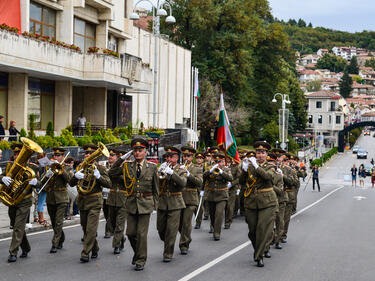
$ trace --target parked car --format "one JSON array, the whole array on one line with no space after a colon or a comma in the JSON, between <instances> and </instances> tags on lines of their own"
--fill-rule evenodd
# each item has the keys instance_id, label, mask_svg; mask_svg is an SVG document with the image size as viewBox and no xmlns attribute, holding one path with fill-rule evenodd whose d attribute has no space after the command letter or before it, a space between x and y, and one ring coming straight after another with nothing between
<instances>
[{"instance_id":1,"label":"parked car","mask_svg":"<svg viewBox=\"0 0 375 281\"><path fill-rule=\"evenodd\" d=\"M366 176L371 176L371 172L373 168L373 165L369 164L365 164L364 167L365 172Z\"/></svg>"},{"instance_id":2,"label":"parked car","mask_svg":"<svg viewBox=\"0 0 375 281\"><path fill-rule=\"evenodd\" d=\"M364 149L358 149L357 155L357 159L367 159L367 151Z\"/></svg>"},{"instance_id":3,"label":"parked car","mask_svg":"<svg viewBox=\"0 0 375 281\"><path fill-rule=\"evenodd\" d=\"M367 136L365 135L370 136L370 131L369 130L365 130L364 132L364 136Z\"/></svg>"},{"instance_id":4,"label":"parked car","mask_svg":"<svg viewBox=\"0 0 375 281\"><path fill-rule=\"evenodd\" d=\"M354 145L352 149L352 153L355 154L357 153L360 148L358 145Z\"/></svg>"}]
</instances>

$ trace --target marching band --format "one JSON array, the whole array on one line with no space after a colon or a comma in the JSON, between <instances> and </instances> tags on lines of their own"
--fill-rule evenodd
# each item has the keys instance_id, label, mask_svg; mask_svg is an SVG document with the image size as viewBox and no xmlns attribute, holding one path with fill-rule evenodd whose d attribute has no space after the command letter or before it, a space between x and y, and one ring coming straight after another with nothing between
<instances>
[{"instance_id":1,"label":"marching band","mask_svg":"<svg viewBox=\"0 0 375 281\"><path fill-rule=\"evenodd\" d=\"M53 254L64 247L65 235L63 229L64 216L69 200L68 187L76 186L78 193L77 203L80 213L80 221L83 233L80 262L85 263L98 257L99 249L97 234L101 209L105 212L106 221L105 238L113 237L112 245L114 255L120 255L127 237L134 252L132 263L137 271L143 270L147 259L147 239L151 215L155 210L157 214L157 232L164 243L163 262L172 262L177 233L180 233L179 247L182 255L187 255L192 241L193 220L195 224L195 229L199 229L203 219L210 219L210 231L215 241L220 241L222 225L227 229L231 228L232 218L239 210L244 215L248 228L248 235L254 249L253 258L259 268L264 266L263 258L271 258L270 249L273 244L276 250L282 250L282 243L286 243L290 218L296 209L299 180L298 157L291 155L280 149L272 149L266 141L255 141L254 146L255 151L240 152L241 163L237 163L223 154L217 146L203 153L189 146L177 147L165 147L165 162L159 166L146 160L149 143L146 138L136 137L131 142L131 151L127 152L114 148L107 148L103 143L84 145L84 159L74 171L72 165L66 165L65 160L69 154L61 147L55 147L48 165L42 168L30 161L34 153L43 154L42 148L32 140L21 138L22 144L13 144L11 148L13 152L12 158L0 176L0 200L9 207L10 224L13 228L12 238L9 250L8 262L16 262L19 246L22 252L19 258L26 258L31 249L25 229L32 203L32 192L40 193L43 189L47 194L47 209L51 220L53 231L52 243L50 253ZM101 164L100 158L109 158L105 165Z\"/></svg>"}]
</instances>

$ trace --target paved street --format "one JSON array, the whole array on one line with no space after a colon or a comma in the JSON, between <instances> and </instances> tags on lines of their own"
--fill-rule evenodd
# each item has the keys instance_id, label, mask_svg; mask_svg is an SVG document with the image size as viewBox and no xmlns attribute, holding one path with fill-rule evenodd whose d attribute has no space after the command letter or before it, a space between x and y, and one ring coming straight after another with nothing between
<instances>
[{"instance_id":1,"label":"paved street","mask_svg":"<svg viewBox=\"0 0 375 281\"><path fill-rule=\"evenodd\" d=\"M49 254L52 232L36 233L29 235L32 250L28 259L20 259L14 264L7 264L9 239L0 239L0 280L143 280L163 281L190 280L252 280L263 281L278 280L282 281L303 280L342 280L370 281L374 279L375 270L373 264L373 241L375 230L374 210L375 190L371 189L370 179L366 177L366 185L364 189L351 187L351 182L344 182L344 173L349 174L352 164L368 163L375 154L374 144L375 138L362 136L357 143L369 151L369 160L358 161L351 151L336 156L321 170L320 177L322 192L312 191L311 181L304 192L305 183L300 186L298 212L292 220L287 244L283 244L283 250L271 249L272 259L265 259L265 268L257 268L252 260L253 250L247 238L247 228L243 218L236 218L230 230L222 230L222 241L214 242L208 232L208 224L206 220L201 230L194 230L191 248L188 256L181 256L177 246L173 261L168 264L162 263L162 253L163 245L156 232L156 214L152 219L149 236L149 257L144 272L135 272L131 263L132 251L127 240L125 249L120 256L113 256L110 239L103 239L104 227L103 221L98 232L100 249L99 258L87 264L79 264L81 245L80 239L82 234L80 226L75 226L65 229L67 240L63 249L54 255Z\"/></svg>"}]
</instances>

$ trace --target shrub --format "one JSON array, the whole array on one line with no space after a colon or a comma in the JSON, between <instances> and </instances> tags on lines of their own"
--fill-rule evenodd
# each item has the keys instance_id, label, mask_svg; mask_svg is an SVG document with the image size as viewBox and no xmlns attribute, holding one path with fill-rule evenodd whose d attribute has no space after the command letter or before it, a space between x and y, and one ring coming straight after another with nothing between
<instances>
[{"instance_id":1,"label":"shrub","mask_svg":"<svg viewBox=\"0 0 375 281\"><path fill-rule=\"evenodd\" d=\"M322 166L322 160L323 159L319 158L314 160L311 162L311 166L312 168L315 164L316 165L320 167Z\"/></svg>"},{"instance_id":2,"label":"shrub","mask_svg":"<svg viewBox=\"0 0 375 281\"><path fill-rule=\"evenodd\" d=\"M30 131L29 129L28 137L33 140L37 139L36 138L35 129L35 123L36 115L34 114L30 114L29 117L29 125Z\"/></svg>"},{"instance_id":3,"label":"shrub","mask_svg":"<svg viewBox=\"0 0 375 281\"><path fill-rule=\"evenodd\" d=\"M53 122L51 121L49 121L47 125L46 131L46 135L49 136L54 137L54 131Z\"/></svg>"},{"instance_id":4,"label":"shrub","mask_svg":"<svg viewBox=\"0 0 375 281\"><path fill-rule=\"evenodd\" d=\"M4 151L5 150L10 149L10 143L8 141L2 140L4 141L0 141L0 150Z\"/></svg>"},{"instance_id":5,"label":"shrub","mask_svg":"<svg viewBox=\"0 0 375 281\"><path fill-rule=\"evenodd\" d=\"M67 129L63 129L62 131L61 129L61 134L57 139L61 144L63 146L77 146L78 144L76 140L73 136L72 132Z\"/></svg>"},{"instance_id":6,"label":"shrub","mask_svg":"<svg viewBox=\"0 0 375 281\"><path fill-rule=\"evenodd\" d=\"M35 141L43 148L46 149L46 148L50 148L54 147L61 146L61 143L55 138L51 136L47 135L45 136L40 136L36 137Z\"/></svg>"},{"instance_id":7,"label":"shrub","mask_svg":"<svg viewBox=\"0 0 375 281\"><path fill-rule=\"evenodd\" d=\"M79 138L75 138L76 141L78 145L82 147L83 146L90 143L93 143L92 137L90 136L86 136Z\"/></svg>"},{"instance_id":8,"label":"shrub","mask_svg":"<svg viewBox=\"0 0 375 281\"><path fill-rule=\"evenodd\" d=\"M92 136L91 124L92 123L88 122L86 124L85 132L85 136L90 136L88 137Z\"/></svg>"},{"instance_id":9,"label":"shrub","mask_svg":"<svg viewBox=\"0 0 375 281\"><path fill-rule=\"evenodd\" d=\"M23 128L21 128L20 133L20 137L27 137L27 133L25 129Z\"/></svg>"}]
</instances>

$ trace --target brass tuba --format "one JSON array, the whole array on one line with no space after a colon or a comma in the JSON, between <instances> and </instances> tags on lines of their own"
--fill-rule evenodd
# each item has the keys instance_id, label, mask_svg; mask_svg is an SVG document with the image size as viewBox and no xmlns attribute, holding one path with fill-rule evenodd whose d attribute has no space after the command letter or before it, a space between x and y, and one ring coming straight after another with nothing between
<instances>
[{"instance_id":1,"label":"brass tuba","mask_svg":"<svg viewBox=\"0 0 375 281\"><path fill-rule=\"evenodd\" d=\"M31 140L22 136L21 141L23 145L22 149L10 169L5 175L12 179L11 185L7 186L4 184L0 184L0 199L5 205L9 206L13 206L18 204L24 197L28 192L30 188L29 181L35 177L35 172L30 168L26 166L27 162L34 152L41 153L44 151L38 144Z\"/></svg>"},{"instance_id":2,"label":"brass tuba","mask_svg":"<svg viewBox=\"0 0 375 281\"><path fill-rule=\"evenodd\" d=\"M96 165L92 163L96 160L95 159L103 155L107 157L109 156L109 152L107 148L103 143L99 142L98 145L98 149L84 160L77 168L77 171L83 170L84 176L84 178L78 181L77 186L78 192L82 194L86 194L90 193L93 189L96 183L96 179L94 175L94 172L96 168Z\"/></svg>"}]
</instances>

